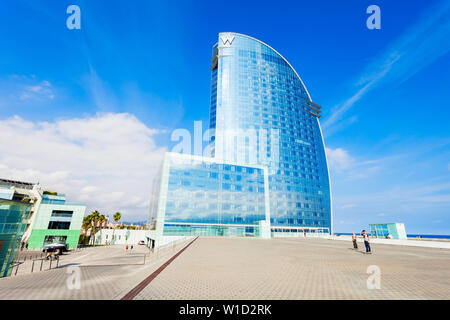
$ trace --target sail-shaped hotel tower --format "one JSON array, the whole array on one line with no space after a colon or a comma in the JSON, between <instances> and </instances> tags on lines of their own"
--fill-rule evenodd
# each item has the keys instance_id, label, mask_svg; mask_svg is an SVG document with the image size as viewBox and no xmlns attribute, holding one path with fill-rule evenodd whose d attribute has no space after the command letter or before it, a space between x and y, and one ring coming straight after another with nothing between
<instances>
[{"instance_id":1,"label":"sail-shaped hotel tower","mask_svg":"<svg viewBox=\"0 0 450 320\"><path fill-rule=\"evenodd\" d=\"M218 41L213 47L212 53L209 145L202 155L191 155L176 153L166 153L160 172L154 182L150 218L156 220L156 230L162 235L257 236L261 237L319 235L332 233L331 195L329 175L323 139L319 121L322 107L313 102L301 78L288 61L270 46L252 37L232 32L219 33Z\"/></svg>"}]
</instances>

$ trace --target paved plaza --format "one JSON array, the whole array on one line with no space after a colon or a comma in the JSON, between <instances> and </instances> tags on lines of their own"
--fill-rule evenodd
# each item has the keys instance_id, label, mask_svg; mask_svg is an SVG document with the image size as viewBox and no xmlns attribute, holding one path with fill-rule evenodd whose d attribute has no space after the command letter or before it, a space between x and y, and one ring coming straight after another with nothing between
<instances>
[{"instance_id":1,"label":"paved plaza","mask_svg":"<svg viewBox=\"0 0 450 320\"><path fill-rule=\"evenodd\" d=\"M61 256L59 268L48 270L50 262L44 261L43 271L39 272L40 262L36 264L34 273L30 273L32 261L28 260L20 266L18 274L5 278L0 278L0 299L8 299L12 300L21 299L105 299L120 299L146 277L158 268L179 250L185 246L187 242L178 244L174 247L170 246L157 253L151 253L146 246L135 246L133 252L126 251L124 245L109 246L89 248ZM69 268L78 267L80 272L80 289L69 289L67 284L69 277L74 273L68 273ZM144 255L146 256L144 265Z\"/></svg>"},{"instance_id":2,"label":"paved plaza","mask_svg":"<svg viewBox=\"0 0 450 320\"><path fill-rule=\"evenodd\" d=\"M320 239L274 239L266 240L254 238L199 238L140 293L135 299L322 299L450 299L450 250L387 245L373 245L373 255L362 253L363 244L359 243L360 251L354 251L350 242ZM367 267L375 264L381 269L381 289L367 289Z\"/></svg>"},{"instance_id":3,"label":"paved plaza","mask_svg":"<svg viewBox=\"0 0 450 320\"><path fill-rule=\"evenodd\" d=\"M362 242L358 251L353 250L351 242L322 239L303 239L281 238L274 239L242 238L214 238L200 237L158 274L136 295L134 299L184 299L188 300L205 299L403 299L450 299L450 250L446 249L413 247L381 244L373 244L373 254L364 254ZM61 268L29 274L21 274L0 280L0 299L120 299L153 273L190 242L185 241L174 248L170 246L157 255L148 253L148 248L138 245L133 254L126 253L123 246L115 246L91 248L61 257ZM381 273L381 289L367 289L367 268L372 265L378 266ZM79 266L81 271L81 288L69 290L67 286L67 269L71 266ZM143 259L144 253L146 257L145 265Z\"/></svg>"}]
</instances>

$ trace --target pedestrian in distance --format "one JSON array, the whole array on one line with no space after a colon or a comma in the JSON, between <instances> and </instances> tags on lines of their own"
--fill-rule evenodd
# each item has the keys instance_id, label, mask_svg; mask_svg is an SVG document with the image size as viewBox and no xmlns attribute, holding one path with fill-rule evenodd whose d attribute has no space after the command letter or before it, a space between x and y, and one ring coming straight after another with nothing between
<instances>
[{"instance_id":1,"label":"pedestrian in distance","mask_svg":"<svg viewBox=\"0 0 450 320\"><path fill-rule=\"evenodd\" d=\"M130 247L130 251L131 253L133 249L133 245L131 245Z\"/></svg>"},{"instance_id":2,"label":"pedestrian in distance","mask_svg":"<svg viewBox=\"0 0 450 320\"><path fill-rule=\"evenodd\" d=\"M373 253L371 252L370 241L369 236L366 230L362 230L361 234L363 237L366 250L366 253Z\"/></svg>"},{"instance_id":3,"label":"pedestrian in distance","mask_svg":"<svg viewBox=\"0 0 450 320\"><path fill-rule=\"evenodd\" d=\"M126 252L128 252L128 246L127 244L125 250L126 248Z\"/></svg>"},{"instance_id":4,"label":"pedestrian in distance","mask_svg":"<svg viewBox=\"0 0 450 320\"><path fill-rule=\"evenodd\" d=\"M358 249L357 241L357 237L355 233L356 232L352 232L352 239L353 247L354 249Z\"/></svg>"}]
</instances>

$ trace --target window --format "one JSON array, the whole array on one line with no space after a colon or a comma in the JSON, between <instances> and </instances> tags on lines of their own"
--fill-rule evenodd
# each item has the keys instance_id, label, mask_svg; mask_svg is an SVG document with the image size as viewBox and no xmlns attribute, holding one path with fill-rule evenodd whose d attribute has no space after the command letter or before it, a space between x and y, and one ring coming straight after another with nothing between
<instances>
[{"instance_id":1,"label":"window","mask_svg":"<svg viewBox=\"0 0 450 320\"><path fill-rule=\"evenodd\" d=\"M52 217L72 217L73 213L73 211L54 210L53 209L51 216Z\"/></svg>"},{"instance_id":2,"label":"window","mask_svg":"<svg viewBox=\"0 0 450 320\"><path fill-rule=\"evenodd\" d=\"M58 236L46 235L44 241L44 245L54 243L66 243L67 237L68 236Z\"/></svg>"},{"instance_id":3,"label":"window","mask_svg":"<svg viewBox=\"0 0 450 320\"><path fill-rule=\"evenodd\" d=\"M70 227L70 222L54 221L50 221L48 227L48 229L68 230Z\"/></svg>"},{"instance_id":4,"label":"window","mask_svg":"<svg viewBox=\"0 0 450 320\"><path fill-rule=\"evenodd\" d=\"M43 198L41 203L44 204L65 204L65 200L57 199L53 199Z\"/></svg>"}]
</instances>

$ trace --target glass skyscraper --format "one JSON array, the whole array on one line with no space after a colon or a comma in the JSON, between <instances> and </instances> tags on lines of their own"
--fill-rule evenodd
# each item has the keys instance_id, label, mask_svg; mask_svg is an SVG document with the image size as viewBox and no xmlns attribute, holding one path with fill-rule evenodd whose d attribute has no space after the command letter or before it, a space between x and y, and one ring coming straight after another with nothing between
<instances>
[{"instance_id":1,"label":"glass skyscraper","mask_svg":"<svg viewBox=\"0 0 450 320\"><path fill-rule=\"evenodd\" d=\"M212 47L212 77L210 113L210 158L196 157L196 161L173 153L167 155L158 182L151 214L157 221L157 228L165 234L262 235L262 228L269 228L273 236L293 235L305 232L331 233L332 223L330 182L323 140L319 122L321 107L313 102L300 77L290 64L274 49L258 40L245 35L227 32L219 34L218 42ZM185 159L179 165L172 165L173 159Z\"/></svg>"}]
</instances>

